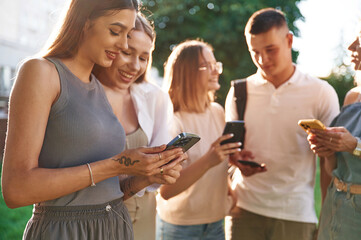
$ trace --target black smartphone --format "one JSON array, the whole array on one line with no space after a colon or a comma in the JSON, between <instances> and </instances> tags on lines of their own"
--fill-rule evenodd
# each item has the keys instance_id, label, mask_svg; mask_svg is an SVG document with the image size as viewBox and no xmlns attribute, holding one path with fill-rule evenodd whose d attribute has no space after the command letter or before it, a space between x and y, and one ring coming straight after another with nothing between
<instances>
[{"instance_id":1,"label":"black smartphone","mask_svg":"<svg viewBox=\"0 0 361 240\"><path fill-rule=\"evenodd\" d=\"M223 135L232 133L234 135L232 138L225 140L220 143L222 145L227 143L240 142L243 144L244 140L245 130L244 125L244 121L242 120L239 120L235 121L230 121L226 122L225 129L224 127ZM240 147L243 148L243 145Z\"/></svg>"},{"instance_id":2,"label":"black smartphone","mask_svg":"<svg viewBox=\"0 0 361 240\"><path fill-rule=\"evenodd\" d=\"M261 164L253 161L243 160L238 160L239 163L253 167L257 167L264 168L265 166L265 164Z\"/></svg>"},{"instance_id":3,"label":"black smartphone","mask_svg":"<svg viewBox=\"0 0 361 240\"><path fill-rule=\"evenodd\" d=\"M185 152L189 149L196 143L200 140L200 137L198 135L190 133L187 133L183 132L183 133L178 134L175 138L168 143L166 149L164 150L169 150L175 148L180 147L184 150L182 151Z\"/></svg>"}]
</instances>

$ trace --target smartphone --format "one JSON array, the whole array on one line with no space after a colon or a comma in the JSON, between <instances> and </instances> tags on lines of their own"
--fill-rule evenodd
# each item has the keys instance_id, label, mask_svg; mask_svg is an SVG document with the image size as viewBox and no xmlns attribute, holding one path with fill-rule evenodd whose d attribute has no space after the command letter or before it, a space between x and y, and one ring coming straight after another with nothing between
<instances>
[{"instance_id":1,"label":"smartphone","mask_svg":"<svg viewBox=\"0 0 361 240\"><path fill-rule=\"evenodd\" d=\"M264 162L263 164L261 164L253 161L243 160L238 160L239 163L253 167L257 167L264 168L265 166Z\"/></svg>"},{"instance_id":2,"label":"smartphone","mask_svg":"<svg viewBox=\"0 0 361 240\"><path fill-rule=\"evenodd\" d=\"M298 125L302 127L306 132L310 129L317 129L324 130L326 128L324 124L320 121L316 119L302 119L298 121Z\"/></svg>"},{"instance_id":3,"label":"smartphone","mask_svg":"<svg viewBox=\"0 0 361 240\"><path fill-rule=\"evenodd\" d=\"M196 143L200 140L200 137L198 135L190 133L187 133L183 132L183 133L178 134L175 138L168 143L166 149L164 150L169 150L175 148L180 147L184 150L182 151L185 152L189 149Z\"/></svg>"},{"instance_id":4,"label":"smartphone","mask_svg":"<svg viewBox=\"0 0 361 240\"><path fill-rule=\"evenodd\" d=\"M225 140L220 143L222 145L227 143L242 142L242 145L244 141L245 130L244 126L244 122L243 120L239 120L237 121L230 121L226 122L225 129L224 127L223 135L230 134L231 132L234 136L232 138ZM242 148L243 148L243 144L241 147Z\"/></svg>"}]
</instances>

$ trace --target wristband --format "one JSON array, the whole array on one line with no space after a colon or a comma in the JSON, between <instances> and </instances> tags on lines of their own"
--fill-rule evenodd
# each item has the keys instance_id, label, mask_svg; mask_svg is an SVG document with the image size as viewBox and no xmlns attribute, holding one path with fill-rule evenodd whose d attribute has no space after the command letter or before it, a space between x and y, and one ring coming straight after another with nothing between
<instances>
[{"instance_id":1,"label":"wristband","mask_svg":"<svg viewBox=\"0 0 361 240\"><path fill-rule=\"evenodd\" d=\"M361 139L358 137L354 137L357 139L357 143L356 147L353 151L353 155L360 157L361 155Z\"/></svg>"}]
</instances>

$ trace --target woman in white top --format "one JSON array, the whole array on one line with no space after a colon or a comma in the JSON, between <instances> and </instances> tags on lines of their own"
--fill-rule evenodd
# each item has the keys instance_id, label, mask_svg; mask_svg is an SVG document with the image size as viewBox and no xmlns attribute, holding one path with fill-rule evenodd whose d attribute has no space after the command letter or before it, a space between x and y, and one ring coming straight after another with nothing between
<instances>
[{"instance_id":1,"label":"woman in white top","mask_svg":"<svg viewBox=\"0 0 361 240\"><path fill-rule=\"evenodd\" d=\"M151 55L154 48L155 34L154 30L150 23L139 13L135 22L135 29L129 34L128 49L123 51L115 60L110 68L103 68L96 66L93 71L103 85L105 92L115 114L124 128L126 135L126 149L131 149L146 146L157 146L167 143L171 140L171 136L168 130L173 116L173 108L168 94L155 85L149 82L147 73L151 66ZM149 185L153 183L161 183L165 184L174 183L182 167L177 163L172 169L163 172L163 175L159 174L157 178L139 178L129 177L125 175L121 176L121 188L124 193L124 199L132 220L133 225L134 239L139 240L148 240L155 239L155 225L156 207L155 194L159 184Z\"/></svg>"},{"instance_id":2,"label":"woman in white top","mask_svg":"<svg viewBox=\"0 0 361 240\"><path fill-rule=\"evenodd\" d=\"M190 132L200 136L201 140L188 151L188 159L183 162L183 169L180 177L175 184L161 186L157 201L159 218L157 224L157 239L215 239L219 240L224 238L223 219L228 212L232 204L232 200L228 195L228 156L233 153L239 152L241 143L231 143L220 145L222 141L231 138L231 135L221 136L226 122L223 107L213 101L214 92L220 88L218 81L219 75L222 71L221 63L217 62L213 54L213 50L209 44L196 40L189 40L178 45L172 52L165 66L165 80L169 85L169 93L174 106L175 118L174 132Z\"/></svg>"}]
</instances>

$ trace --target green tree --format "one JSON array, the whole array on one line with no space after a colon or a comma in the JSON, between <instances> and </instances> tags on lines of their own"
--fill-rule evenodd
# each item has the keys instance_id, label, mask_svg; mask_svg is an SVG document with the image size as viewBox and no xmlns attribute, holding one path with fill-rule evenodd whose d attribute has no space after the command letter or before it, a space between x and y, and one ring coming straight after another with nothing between
<instances>
[{"instance_id":1,"label":"green tree","mask_svg":"<svg viewBox=\"0 0 361 240\"><path fill-rule=\"evenodd\" d=\"M343 34L341 34L339 44L336 49L337 55L334 61L335 64L329 76L323 79L329 82L334 88L338 96L339 100L340 106L342 106L344 101L345 96L348 91L355 86L354 81L354 73L353 67L344 62L347 57L347 51L343 45L344 40L343 38Z\"/></svg>"},{"instance_id":2,"label":"green tree","mask_svg":"<svg viewBox=\"0 0 361 240\"><path fill-rule=\"evenodd\" d=\"M234 79L246 77L256 71L249 54L244 35L245 24L252 13L262 8L269 7L274 7L284 12L289 22L290 30L297 36L299 31L294 24L296 20L303 18L296 4L299 0L190 0L143 0L143 4L152 14L150 18L154 23L157 34L156 48L154 54L154 66L163 74L163 65L170 53L173 46L187 39L191 39L200 38L214 46L216 58L224 63L224 72L220 78L221 88L218 92L218 101L223 104L230 85L230 81ZM296 59L298 53L294 53L294 59Z\"/></svg>"},{"instance_id":3,"label":"green tree","mask_svg":"<svg viewBox=\"0 0 361 240\"><path fill-rule=\"evenodd\" d=\"M349 90L355 86L354 81L353 74L354 76L354 71L348 66L343 63L342 64L334 68L329 76L323 79L329 82L334 88L338 96L339 100L340 106L342 106L346 94Z\"/></svg>"}]
</instances>

